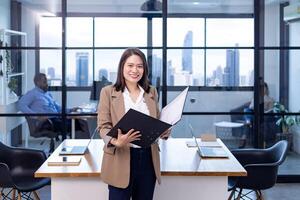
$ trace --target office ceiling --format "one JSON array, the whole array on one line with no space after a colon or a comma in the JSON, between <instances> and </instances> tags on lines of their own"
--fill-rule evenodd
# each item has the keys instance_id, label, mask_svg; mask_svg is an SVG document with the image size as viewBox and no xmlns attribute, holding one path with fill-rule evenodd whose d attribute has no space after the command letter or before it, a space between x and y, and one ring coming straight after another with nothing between
<instances>
[{"instance_id":1,"label":"office ceiling","mask_svg":"<svg viewBox=\"0 0 300 200\"><path fill-rule=\"evenodd\" d=\"M170 13L175 12L201 12L205 13L222 12L226 13L245 12L253 12L253 0L168 0L168 10ZM109 12L145 12L140 9L141 5L147 0L67 0L67 8L68 12L82 12L86 13ZM17 0L23 3L23 5L31 8L35 10L45 10L53 13L60 12L61 8L61 0ZM285 0L265 0L266 4L277 4Z\"/></svg>"}]
</instances>

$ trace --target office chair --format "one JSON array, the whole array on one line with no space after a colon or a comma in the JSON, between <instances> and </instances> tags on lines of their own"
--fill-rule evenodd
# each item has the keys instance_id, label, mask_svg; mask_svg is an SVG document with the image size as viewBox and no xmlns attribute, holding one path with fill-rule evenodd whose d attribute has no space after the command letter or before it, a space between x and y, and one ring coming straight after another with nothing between
<instances>
[{"instance_id":1,"label":"office chair","mask_svg":"<svg viewBox=\"0 0 300 200\"><path fill-rule=\"evenodd\" d=\"M246 170L248 175L245 177L229 177L228 182L229 187L228 190L232 192L227 200L236 199L244 199L244 197L251 199L248 195L254 191L256 193L257 199L261 200L263 199L261 191L272 187L276 184L278 169L279 165L283 163L286 157L287 150L288 144L286 140L281 140L271 147L267 149L245 149L231 150L232 153ZM241 193L243 189L251 190L245 194ZM235 198L235 192L239 192L237 198Z\"/></svg>"},{"instance_id":2,"label":"office chair","mask_svg":"<svg viewBox=\"0 0 300 200\"><path fill-rule=\"evenodd\" d=\"M54 131L55 130L52 122L48 119L43 120L43 121L27 116L25 117L28 124L30 135L31 136L35 138L46 137L50 138L49 154L50 152L51 154L54 150L55 145L54 144L54 138L58 136L60 134ZM42 141L41 145L43 143Z\"/></svg>"},{"instance_id":3,"label":"office chair","mask_svg":"<svg viewBox=\"0 0 300 200\"><path fill-rule=\"evenodd\" d=\"M44 163L47 157L44 152L40 150L19 148L9 147L0 142L0 188L2 188L0 198L6 199L11 199L16 200L15 195L17 191L18 195L18 200L24 199L31 200L32 192L36 199L40 199L36 191L41 188L50 183L50 179L46 178L34 178L34 174L37 169ZM9 191L6 193L4 193L4 189ZM8 196L12 194L11 198Z\"/></svg>"}]
</instances>

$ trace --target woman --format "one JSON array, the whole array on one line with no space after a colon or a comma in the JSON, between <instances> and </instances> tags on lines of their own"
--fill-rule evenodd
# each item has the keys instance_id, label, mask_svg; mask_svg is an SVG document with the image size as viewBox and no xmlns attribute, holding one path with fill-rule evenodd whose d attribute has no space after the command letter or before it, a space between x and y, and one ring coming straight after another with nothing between
<instances>
[{"instance_id":1,"label":"woman","mask_svg":"<svg viewBox=\"0 0 300 200\"><path fill-rule=\"evenodd\" d=\"M264 96L264 111L267 112L273 109L274 101L274 99L273 98L269 96L269 88L267 83L265 81L264 84L263 92ZM249 107L249 108L253 110L254 108L254 99L252 99L250 104Z\"/></svg>"},{"instance_id":2,"label":"woman","mask_svg":"<svg viewBox=\"0 0 300 200\"><path fill-rule=\"evenodd\" d=\"M104 152L102 163L101 176L102 180L108 184L110 200L128 200L131 198L134 200L151 200L153 197L156 179L160 184L160 169L159 148L157 143L152 144L150 148L140 148L130 143L139 139L140 133L132 129L126 133L121 133L121 130L118 130L118 138L112 138L106 135L111 129L122 117L130 108L137 110L153 117L158 118L159 114L157 97L157 93L155 89L149 85L148 74L148 68L145 56L138 48L128 48L122 55L119 63L116 83L112 86L108 86L102 89L100 96L100 101L98 111L98 127L100 130L100 134L105 143ZM169 130L161 136L166 139L171 132Z\"/></svg>"}]
</instances>

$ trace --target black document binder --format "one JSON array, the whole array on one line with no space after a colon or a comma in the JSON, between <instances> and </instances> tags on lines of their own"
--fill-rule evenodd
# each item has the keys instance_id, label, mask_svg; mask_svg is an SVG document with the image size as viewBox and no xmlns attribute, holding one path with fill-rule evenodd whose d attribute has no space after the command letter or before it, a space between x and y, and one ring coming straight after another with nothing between
<instances>
[{"instance_id":1,"label":"black document binder","mask_svg":"<svg viewBox=\"0 0 300 200\"><path fill-rule=\"evenodd\" d=\"M113 128L109 131L107 135L112 137L117 138L118 130L119 129L123 132L121 133L126 133L131 129L135 129L136 131L140 131L141 136L140 140L134 141L132 143L139 146L144 147L149 147L161 134L172 126L172 125L169 124L147 115L132 109L130 109Z\"/></svg>"}]
</instances>

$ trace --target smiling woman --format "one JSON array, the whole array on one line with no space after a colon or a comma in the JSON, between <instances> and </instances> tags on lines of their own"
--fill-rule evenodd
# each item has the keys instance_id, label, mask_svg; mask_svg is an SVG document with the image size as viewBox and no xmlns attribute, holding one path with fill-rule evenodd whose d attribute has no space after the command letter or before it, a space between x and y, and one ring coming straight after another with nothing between
<instances>
[{"instance_id":1,"label":"smiling woman","mask_svg":"<svg viewBox=\"0 0 300 200\"><path fill-rule=\"evenodd\" d=\"M110 200L128 199L132 198L137 199L152 200L154 191L156 179L160 184L160 161L157 141L152 144L151 147L144 148L140 148L131 143L140 139L140 132L132 129L125 133L118 129L117 138L113 138L107 135L107 134L125 114L130 108L155 118L159 118L157 91L149 85L148 74L148 67L145 56L138 48L128 48L123 53L119 62L116 83L112 86L107 86L101 90L98 112L98 127L102 138L105 143L101 173L101 179L108 184Z\"/></svg>"}]
</instances>

